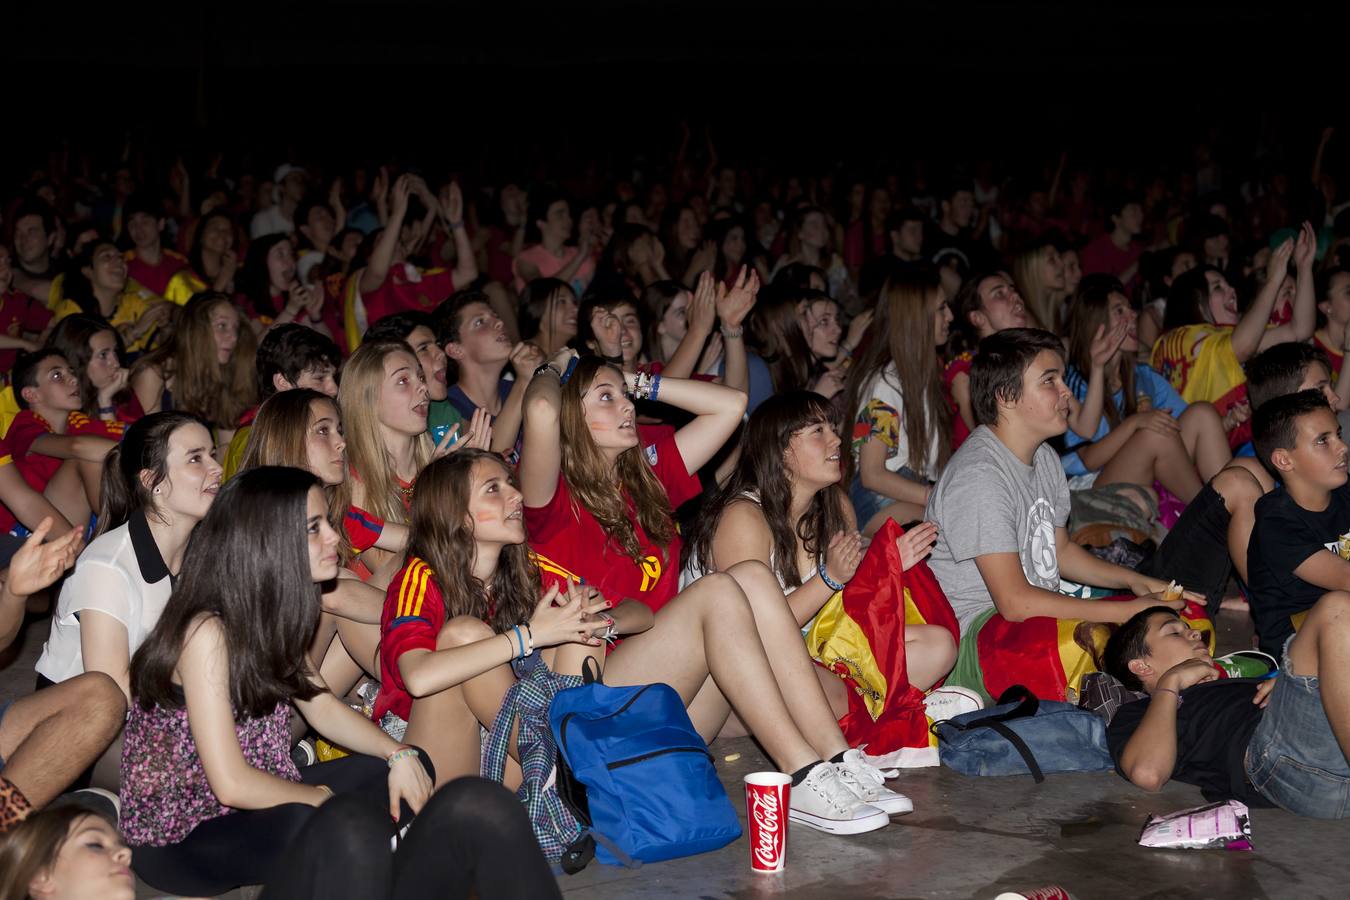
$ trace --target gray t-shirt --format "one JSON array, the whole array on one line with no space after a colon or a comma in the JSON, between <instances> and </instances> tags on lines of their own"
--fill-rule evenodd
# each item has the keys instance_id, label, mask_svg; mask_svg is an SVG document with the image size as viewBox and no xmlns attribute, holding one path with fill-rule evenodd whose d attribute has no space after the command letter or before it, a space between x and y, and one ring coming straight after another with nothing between
<instances>
[{"instance_id":1,"label":"gray t-shirt","mask_svg":"<svg viewBox=\"0 0 1350 900\"><path fill-rule=\"evenodd\" d=\"M928 562L953 608L963 634L972 621L994 605L974 559L982 555L1005 552L1018 552L1028 583L1056 592L1060 582L1054 530L1066 525L1070 510L1070 492L1058 455L1045 443L1036 450L1032 466L1024 465L987 426L979 426L952 457L936 485L927 507L926 519L938 525L938 538Z\"/></svg>"}]
</instances>

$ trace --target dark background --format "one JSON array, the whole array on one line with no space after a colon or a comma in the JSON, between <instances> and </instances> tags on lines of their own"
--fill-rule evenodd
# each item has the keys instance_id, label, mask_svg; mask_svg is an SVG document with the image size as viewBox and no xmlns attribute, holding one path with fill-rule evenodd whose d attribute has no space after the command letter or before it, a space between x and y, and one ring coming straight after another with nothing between
<instances>
[{"instance_id":1,"label":"dark background","mask_svg":"<svg viewBox=\"0 0 1350 900\"><path fill-rule=\"evenodd\" d=\"M1344 108L1346 13L1308 4L972 2L617 2L554 3L406 0L248 3L108 4L91 9L29 0L6 10L9 127L4 149L21 166L36 165L61 136L98 153L115 154L129 132L139 144L204 153L215 146L260 159L433 157L443 167L532 176L598 159L611 168L673 153L684 118L701 144L704 124L711 125L723 161L868 168L919 155L932 159L989 157L1008 165L1056 157L1062 148L1111 164L1170 157L1206 137L1241 159L1289 157L1303 167L1322 127Z\"/></svg>"}]
</instances>

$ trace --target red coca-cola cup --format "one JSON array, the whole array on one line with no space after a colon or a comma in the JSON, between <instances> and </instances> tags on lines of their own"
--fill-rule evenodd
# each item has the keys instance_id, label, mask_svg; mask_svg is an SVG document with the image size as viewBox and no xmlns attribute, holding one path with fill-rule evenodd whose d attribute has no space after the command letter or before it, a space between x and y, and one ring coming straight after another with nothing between
<instances>
[{"instance_id":1,"label":"red coca-cola cup","mask_svg":"<svg viewBox=\"0 0 1350 900\"><path fill-rule=\"evenodd\" d=\"M752 871L759 873L781 872L785 865L791 776L776 772L758 772L745 775L748 834L750 846Z\"/></svg>"}]
</instances>

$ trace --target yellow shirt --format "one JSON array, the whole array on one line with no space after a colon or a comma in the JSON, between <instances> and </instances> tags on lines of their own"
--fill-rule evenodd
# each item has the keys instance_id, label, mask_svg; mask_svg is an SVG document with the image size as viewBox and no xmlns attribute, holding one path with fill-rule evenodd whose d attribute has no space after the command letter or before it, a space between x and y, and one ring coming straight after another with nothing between
<instances>
[{"instance_id":1,"label":"yellow shirt","mask_svg":"<svg viewBox=\"0 0 1350 900\"><path fill-rule=\"evenodd\" d=\"M164 298L180 306L184 305L194 294L207 290L208 286L189 269L185 268L175 273L171 278L165 290Z\"/></svg>"},{"instance_id":2,"label":"yellow shirt","mask_svg":"<svg viewBox=\"0 0 1350 900\"><path fill-rule=\"evenodd\" d=\"M230 480L238 471L241 464L251 431L251 424L246 424L238 427L227 449L223 463L223 480Z\"/></svg>"},{"instance_id":3,"label":"yellow shirt","mask_svg":"<svg viewBox=\"0 0 1350 900\"><path fill-rule=\"evenodd\" d=\"M152 306L161 299L132 279L128 280L109 321L126 338L126 329L137 322ZM69 298L64 298L56 307L54 311L55 320L58 321L68 316L82 311L78 303ZM152 341L157 329L153 329L135 341L126 340L126 350L130 353L140 352L146 349Z\"/></svg>"}]
</instances>

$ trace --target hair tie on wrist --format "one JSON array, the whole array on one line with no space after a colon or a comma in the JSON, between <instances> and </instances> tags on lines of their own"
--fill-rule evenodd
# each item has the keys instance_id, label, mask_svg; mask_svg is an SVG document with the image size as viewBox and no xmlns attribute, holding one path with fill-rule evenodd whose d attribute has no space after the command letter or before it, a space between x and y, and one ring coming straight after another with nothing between
<instances>
[{"instance_id":1,"label":"hair tie on wrist","mask_svg":"<svg viewBox=\"0 0 1350 900\"><path fill-rule=\"evenodd\" d=\"M826 572L825 562L822 559L818 564L818 574L827 587L836 592L844 590L844 584L834 581Z\"/></svg>"}]
</instances>

